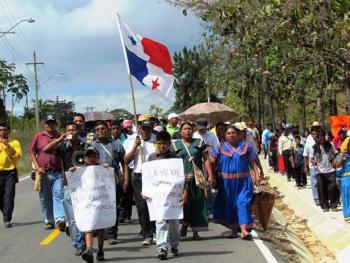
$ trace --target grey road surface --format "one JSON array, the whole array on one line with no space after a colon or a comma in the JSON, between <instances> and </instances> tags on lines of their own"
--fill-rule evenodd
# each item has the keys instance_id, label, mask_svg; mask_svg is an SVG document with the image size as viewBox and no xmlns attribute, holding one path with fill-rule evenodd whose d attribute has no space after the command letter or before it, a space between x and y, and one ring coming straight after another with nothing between
<instances>
[{"instance_id":1,"label":"grey road surface","mask_svg":"<svg viewBox=\"0 0 350 263\"><path fill-rule=\"evenodd\" d=\"M74 249L71 247L69 238L63 233L59 234L48 246L39 245L43 240L52 233L53 230L43 230L42 216L39 203L38 193L33 191L31 178L17 184L15 205L15 209L12 228L6 229L0 221L0 263L22 263L41 262L45 263L68 262L83 262L81 258L74 255ZM168 261L173 262L220 263L243 262L247 263L251 262L258 263L272 262L272 259L266 259L254 241L246 241L239 239L228 239L223 237L229 233L224 227L214 224L209 224L210 230L203 234L206 240L200 241L192 241L190 238L182 239L179 248L180 252L180 256L176 258L169 256ZM113 246L105 245L105 256L107 262L158 262L159 260L155 257L156 253L156 246L146 247L141 246L142 239L137 235L140 229L138 224L136 212L134 213L132 222L129 224L122 224L119 228L119 243ZM272 244L265 240L264 243L276 258L277 262L286 262L275 251Z\"/></svg>"}]
</instances>

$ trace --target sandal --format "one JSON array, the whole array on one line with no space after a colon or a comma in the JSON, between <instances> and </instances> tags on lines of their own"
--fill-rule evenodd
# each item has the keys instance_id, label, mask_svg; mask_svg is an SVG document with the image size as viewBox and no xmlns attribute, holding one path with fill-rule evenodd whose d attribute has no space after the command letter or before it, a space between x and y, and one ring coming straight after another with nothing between
<instances>
[{"instance_id":1,"label":"sandal","mask_svg":"<svg viewBox=\"0 0 350 263\"><path fill-rule=\"evenodd\" d=\"M187 236L187 232L188 226L182 225L180 233L181 238L182 237L186 237Z\"/></svg>"},{"instance_id":2,"label":"sandal","mask_svg":"<svg viewBox=\"0 0 350 263\"><path fill-rule=\"evenodd\" d=\"M241 239L244 240L252 240L252 235L248 232L244 234L242 233Z\"/></svg>"}]
</instances>

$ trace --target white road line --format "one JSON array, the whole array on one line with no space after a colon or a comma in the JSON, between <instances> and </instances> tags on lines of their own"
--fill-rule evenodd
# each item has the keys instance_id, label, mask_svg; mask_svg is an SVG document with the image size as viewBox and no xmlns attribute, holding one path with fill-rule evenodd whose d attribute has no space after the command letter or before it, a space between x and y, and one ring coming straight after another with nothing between
<instances>
[{"instance_id":1,"label":"white road line","mask_svg":"<svg viewBox=\"0 0 350 263\"><path fill-rule=\"evenodd\" d=\"M278 263L278 262L271 252L261 239L259 237L256 231L254 230L252 230L251 233L253 237L253 240L261 252L268 263Z\"/></svg>"},{"instance_id":2,"label":"white road line","mask_svg":"<svg viewBox=\"0 0 350 263\"><path fill-rule=\"evenodd\" d=\"M31 177L31 175L27 175L29 176L26 176L22 178L19 179L19 182L21 182Z\"/></svg>"}]
</instances>

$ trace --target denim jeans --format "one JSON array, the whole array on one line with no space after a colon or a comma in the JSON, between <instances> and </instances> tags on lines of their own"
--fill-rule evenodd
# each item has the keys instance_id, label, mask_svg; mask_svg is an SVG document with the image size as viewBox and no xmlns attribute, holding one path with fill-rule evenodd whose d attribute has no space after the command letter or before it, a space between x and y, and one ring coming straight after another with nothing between
<instances>
[{"instance_id":1,"label":"denim jeans","mask_svg":"<svg viewBox=\"0 0 350 263\"><path fill-rule=\"evenodd\" d=\"M317 169L315 168L309 168L311 186L312 190L313 199L315 200L319 200L319 198L317 188Z\"/></svg>"},{"instance_id":2,"label":"denim jeans","mask_svg":"<svg viewBox=\"0 0 350 263\"><path fill-rule=\"evenodd\" d=\"M64 193L64 208L65 212L66 222L68 222L71 241L72 244L74 248L79 248L83 249L85 248L84 239L84 233L80 231L79 230L76 225L73 210L70 192L67 186L66 185L63 189Z\"/></svg>"},{"instance_id":3,"label":"denim jeans","mask_svg":"<svg viewBox=\"0 0 350 263\"><path fill-rule=\"evenodd\" d=\"M43 215L45 219L45 223L57 223L57 221L64 220L65 216L63 202L63 176L61 171L54 171L45 173L42 179L41 187L41 191L39 192L39 196Z\"/></svg>"},{"instance_id":4,"label":"denim jeans","mask_svg":"<svg viewBox=\"0 0 350 263\"><path fill-rule=\"evenodd\" d=\"M217 194L216 190L215 192L211 191L214 189L209 189L207 192L207 196L206 201L209 217L211 220L213 216L213 214L215 199Z\"/></svg>"},{"instance_id":5,"label":"denim jeans","mask_svg":"<svg viewBox=\"0 0 350 263\"><path fill-rule=\"evenodd\" d=\"M179 220L163 220L159 221L156 221L156 241L158 249L159 250L169 251L168 250L168 240L171 248L176 247L176 249L179 244L180 239L179 224Z\"/></svg>"}]
</instances>

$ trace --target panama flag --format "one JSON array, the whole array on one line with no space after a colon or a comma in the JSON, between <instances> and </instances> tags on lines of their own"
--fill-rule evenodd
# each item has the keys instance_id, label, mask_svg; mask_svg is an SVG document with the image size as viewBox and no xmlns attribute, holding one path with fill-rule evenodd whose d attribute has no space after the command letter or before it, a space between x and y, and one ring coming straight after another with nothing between
<instances>
[{"instance_id":1,"label":"panama flag","mask_svg":"<svg viewBox=\"0 0 350 263\"><path fill-rule=\"evenodd\" d=\"M168 97L169 93L172 88L174 80L174 75L172 69L172 61L168 50L166 46L160 43L145 37L140 36L130 29L128 25L120 18L119 14L117 14L120 35L124 52L128 73L133 76L145 86L150 88L154 92L166 98Z\"/></svg>"}]
</instances>

